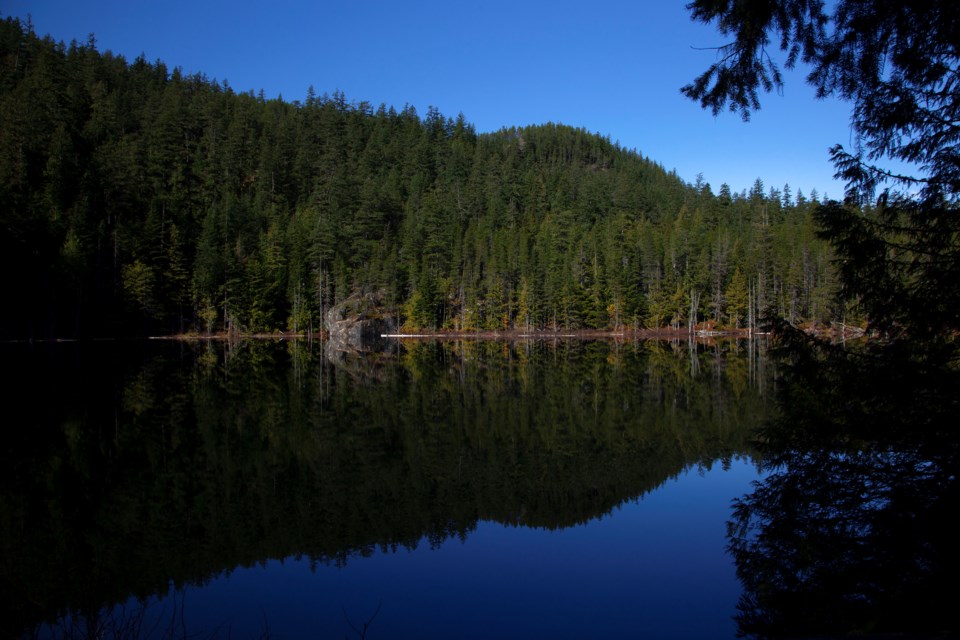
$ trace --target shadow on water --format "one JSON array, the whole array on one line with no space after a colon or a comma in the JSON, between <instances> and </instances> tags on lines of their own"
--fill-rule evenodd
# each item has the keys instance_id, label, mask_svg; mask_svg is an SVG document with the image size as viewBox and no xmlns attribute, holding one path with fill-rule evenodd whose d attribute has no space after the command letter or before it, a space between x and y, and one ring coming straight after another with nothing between
<instances>
[{"instance_id":1,"label":"shadow on water","mask_svg":"<svg viewBox=\"0 0 960 640\"><path fill-rule=\"evenodd\" d=\"M85 629L98 624L129 630L138 625L135 602L167 596L175 620L177 594L232 569L293 556L342 567L356 557L467 538L481 521L550 529L585 523L653 490L691 466L709 467L750 453L751 428L767 418L774 372L760 355L737 344L572 342L417 342L369 354L327 353L322 343L253 341L237 343L131 343L9 347L3 361L17 374L8 389L8 416L27 416L5 420L0 499L2 559L0 606L4 636L16 636L45 622ZM183 637L170 622L172 630L153 637Z\"/></svg>"},{"instance_id":2,"label":"shadow on water","mask_svg":"<svg viewBox=\"0 0 960 640\"><path fill-rule=\"evenodd\" d=\"M851 349L816 344L788 331L783 351L791 360L778 387L780 414L760 435L766 475L750 494L738 501L729 528L729 544L744 591L738 607L739 634L753 637L957 637L960 632L956 611L960 563L956 523L960 505L957 477L960 461L957 419L960 400L960 381L950 345L870 344Z\"/></svg>"}]
</instances>

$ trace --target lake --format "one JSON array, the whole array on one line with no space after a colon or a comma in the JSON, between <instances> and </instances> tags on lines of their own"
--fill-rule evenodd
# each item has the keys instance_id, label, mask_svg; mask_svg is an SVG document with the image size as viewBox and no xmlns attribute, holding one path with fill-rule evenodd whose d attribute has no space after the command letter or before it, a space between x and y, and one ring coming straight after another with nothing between
<instances>
[{"instance_id":1,"label":"lake","mask_svg":"<svg viewBox=\"0 0 960 640\"><path fill-rule=\"evenodd\" d=\"M294 638L735 637L737 604L743 591L727 546L733 501L747 494L760 476L752 440L754 429L771 418L777 373L762 349L744 342L711 343L554 340L507 341L393 341L376 353L335 352L322 342L289 341L199 342L146 341L3 346L4 368L15 373L4 394L7 415L2 464L2 630L6 637Z\"/></svg>"}]
</instances>

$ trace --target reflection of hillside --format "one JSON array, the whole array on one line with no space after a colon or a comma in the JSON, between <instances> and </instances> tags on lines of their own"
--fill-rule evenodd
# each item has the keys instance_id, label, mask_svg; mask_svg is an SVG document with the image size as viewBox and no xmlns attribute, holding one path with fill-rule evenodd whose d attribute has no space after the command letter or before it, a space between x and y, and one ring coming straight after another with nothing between
<instances>
[{"instance_id":1,"label":"reflection of hillside","mask_svg":"<svg viewBox=\"0 0 960 640\"><path fill-rule=\"evenodd\" d=\"M350 555L467 535L481 518L529 526L562 527L600 516L621 502L645 494L690 465L709 464L745 452L749 428L764 418L765 398L743 380L742 356L721 350L689 353L686 347L598 343L416 343L374 358L353 356L334 366L324 356L321 345L255 342L227 347L218 344L149 346L158 352L129 359L122 349L54 358L38 367L36 354L10 361L29 363L10 398L38 409L35 420L12 428L3 456L2 528L4 617L24 622L49 617L64 607L89 612L133 594L144 595L265 559L304 554L322 561L345 562ZM46 393L63 391L63 401L49 402Z\"/></svg>"}]
</instances>

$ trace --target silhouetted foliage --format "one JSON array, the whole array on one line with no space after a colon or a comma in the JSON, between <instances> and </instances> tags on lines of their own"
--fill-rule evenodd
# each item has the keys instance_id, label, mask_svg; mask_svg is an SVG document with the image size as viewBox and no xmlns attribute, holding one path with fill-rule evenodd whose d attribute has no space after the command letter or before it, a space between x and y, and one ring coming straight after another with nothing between
<instances>
[{"instance_id":1,"label":"silhouetted foliage","mask_svg":"<svg viewBox=\"0 0 960 640\"><path fill-rule=\"evenodd\" d=\"M846 204L824 203L814 213L820 234L834 249L841 292L860 307L876 339L856 348L833 345L802 334L781 318L772 320L784 352L793 362L780 388L779 419L761 434L769 476L738 504L730 526L731 546L745 590L739 618L741 634L759 637L875 636L958 637L953 584L960 560L949 530L960 503L957 415L960 404L956 332L960 331L960 170L960 95L959 4L942 0L911 3L842 0L832 4L794 0L771 3L698 0L690 4L694 19L717 23L735 41L721 48L721 60L682 91L716 112L727 105L745 117L759 106L758 89L780 88L783 78L767 47L775 36L790 68L800 61L810 65L808 80L822 97L834 95L852 103L853 152L836 145L830 152L839 177L848 181ZM906 171L881 166L892 161L905 164Z\"/></svg>"},{"instance_id":2,"label":"silhouetted foliage","mask_svg":"<svg viewBox=\"0 0 960 640\"><path fill-rule=\"evenodd\" d=\"M898 342L893 346L870 344L848 350L838 346L813 350L793 343L810 339L783 327L793 361L778 389L779 417L759 434L765 476L752 493L737 502L729 527L730 545L744 589L737 616L741 634L753 637L890 636L957 637L960 633L954 611L955 589L952 585L960 564L951 524L960 505L960 457L955 424L960 402L957 392L960 376L948 363L951 353L940 347L922 352Z\"/></svg>"},{"instance_id":3,"label":"silhouetted foliage","mask_svg":"<svg viewBox=\"0 0 960 640\"><path fill-rule=\"evenodd\" d=\"M750 112L760 108L758 90L781 90L784 79L770 46L785 53L782 65L791 70L800 61L809 67L807 82L816 88L818 97L836 96L852 103L851 126L855 138L853 153L836 146L832 152L839 172L851 185L851 195L859 199L872 192L877 185L890 180L904 187L922 186L921 199L933 202L945 199L954 204L960 189L960 90L960 53L956 46L956 35L960 29L960 7L948 0L931 0L907 3L879 0L862 1L844 0L828 5L807 0L784 0L769 3L720 0L696 0L689 5L693 19L706 23L716 22L720 33L734 40L718 48L719 60L681 91L716 114L726 106L748 119ZM916 176L872 164L888 158L916 166Z\"/></svg>"},{"instance_id":4,"label":"silhouetted foliage","mask_svg":"<svg viewBox=\"0 0 960 640\"><path fill-rule=\"evenodd\" d=\"M790 69L800 60L811 68L806 80L817 89L819 97L836 96L851 103L852 152L836 145L830 152L839 177L847 182L847 206L825 203L815 214L821 236L830 242L836 252L844 297L859 302L872 328L893 338L930 339L960 330L960 218L957 211L960 199L960 53L955 44L960 27L960 7L953 2L936 0L915 3L839 1L828 8L824 3L793 0L771 3L720 2L705 0L690 3L693 19L709 23L716 20L722 34L732 36L734 41L720 48L721 59L682 91L716 113L725 106L746 116L759 105L758 89L781 88L783 79L769 49L772 37L786 55L785 66ZM907 169L884 167L890 162L902 163Z\"/></svg>"}]
</instances>

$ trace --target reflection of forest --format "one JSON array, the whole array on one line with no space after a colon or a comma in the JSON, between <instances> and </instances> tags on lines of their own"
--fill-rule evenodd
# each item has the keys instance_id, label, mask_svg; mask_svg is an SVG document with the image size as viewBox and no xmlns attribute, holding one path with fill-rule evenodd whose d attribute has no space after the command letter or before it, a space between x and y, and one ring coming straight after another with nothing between
<instances>
[{"instance_id":1,"label":"reflection of forest","mask_svg":"<svg viewBox=\"0 0 960 640\"><path fill-rule=\"evenodd\" d=\"M792 366L779 368L778 418L762 429L765 478L737 504L730 525L730 548L744 587L738 619L740 633L750 637L959 638L960 630L956 613L960 551L957 544L956 517L960 510L960 452L956 429L960 398L960 375L950 349L941 349L934 344L872 344L850 351L822 345L812 348L788 342Z\"/></svg>"},{"instance_id":2,"label":"reflection of forest","mask_svg":"<svg viewBox=\"0 0 960 640\"><path fill-rule=\"evenodd\" d=\"M105 604L165 591L169 584L199 581L236 566L297 554L342 564L352 555L467 535L481 518L526 526L563 527L602 515L621 502L643 495L690 465L709 465L746 452L750 428L765 419L768 410L760 361L739 347L571 341L554 343L432 342L397 345L395 352L349 356L333 364L320 344L263 342L62 346L50 351L13 353L5 360L19 369L7 414L33 416L19 423L8 421L2 464L2 599L12 631L68 608L92 613Z\"/></svg>"}]
</instances>

